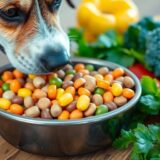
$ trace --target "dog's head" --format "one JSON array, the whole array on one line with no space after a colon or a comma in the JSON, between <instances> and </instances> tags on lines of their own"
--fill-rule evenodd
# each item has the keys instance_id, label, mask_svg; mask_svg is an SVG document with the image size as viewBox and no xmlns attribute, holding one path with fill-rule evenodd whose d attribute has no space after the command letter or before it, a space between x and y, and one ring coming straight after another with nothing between
<instances>
[{"instance_id":1,"label":"dog's head","mask_svg":"<svg viewBox=\"0 0 160 160\"><path fill-rule=\"evenodd\" d=\"M36 74L49 72L52 71L55 66L61 66L69 62L70 55L69 54L69 41L67 35L63 31L60 26L58 17L57 13L61 3L61 0L0 0L0 44L3 48L13 66L17 68L26 73L36 73Z\"/></svg>"}]
</instances>

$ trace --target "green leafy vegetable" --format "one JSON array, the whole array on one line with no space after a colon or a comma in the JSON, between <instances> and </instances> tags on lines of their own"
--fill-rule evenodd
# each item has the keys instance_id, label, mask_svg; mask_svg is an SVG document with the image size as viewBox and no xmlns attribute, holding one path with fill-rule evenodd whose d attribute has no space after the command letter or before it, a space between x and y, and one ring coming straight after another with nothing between
<instances>
[{"instance_id":1,"label":"green leafy vegetable","mask_svg":"<svg viewBox=\"0 0 160 160\"><path fill-rule=\"evenodd\" d=\"M141 111L144 113L151 115L158 115L160 110L160 100L155 97L156 96L150 95L144 95L146 96L142 96L140 99L139 104L138 102L138 107L140 110Z\"/></svg>"},{"instance_id":2,"label":"green leafy vegetable","mask_svg":"<svg viewBox=\"0 0 160 160\"><path fill-rule=\"evenodd\" d=\"M142 124L138 124L137 128L128 131L122 130L121 135L121 137L116 140L113 144L114 147L120 149L125 149L131 146L132 146L131 160L150 160L156 158L160 158L160 152L157 151L160 150L160 126L158 125L149 125L147 128L146 126Z\"/></svg>"}]
</instances>

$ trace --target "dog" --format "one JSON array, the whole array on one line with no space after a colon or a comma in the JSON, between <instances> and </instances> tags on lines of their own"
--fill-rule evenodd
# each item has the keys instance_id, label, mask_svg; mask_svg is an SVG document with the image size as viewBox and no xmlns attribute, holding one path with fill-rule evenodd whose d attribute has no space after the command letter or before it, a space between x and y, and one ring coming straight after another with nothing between
<instances>
[{"instance_id":1,"label":"dog","mask_svg":"<svg viewBox=\"0 0 160 160\"><path fill-rule=\"evenodd\" d=\"M62 0L0 0L0 43L2 51L7 55L9 60L14 67L27 74L31 73L38 74L48 73L52 71L55 67L59 67L63 66L68 63L69 63L70 59L70 55L69 51L70 49L69 44L69 40L67 36L61 28L58 16L58 11L60 7ZM67 1L71 7L75 6L68 0Z\"/></svg>"}]
</instances>

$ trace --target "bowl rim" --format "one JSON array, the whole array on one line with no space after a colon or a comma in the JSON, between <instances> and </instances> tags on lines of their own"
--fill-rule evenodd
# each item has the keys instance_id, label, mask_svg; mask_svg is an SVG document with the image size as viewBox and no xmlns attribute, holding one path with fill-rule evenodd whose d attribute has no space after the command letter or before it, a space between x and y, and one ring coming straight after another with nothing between
<instances>
[{"instance_id":1,"label":"bowl rim","mask_svg":"<svg viewBox=\"0 0 160 160\"><path fill-rule=\"evenodd\" d=\"M125 112L132 108L136 104L140 97L142 92L142 90L139 79L136 76L136 75L126 68L118 64L112 62L90 58L84 58L74 57L70 60L74 63L86 63L95 65L106 66L112 69L119 67L123 68L128 75L132 77L135 82L136 86L136 88L135 86L136 92L135 97L128 102L128 103L123 106L118 108L118 109L108 112L108 113L96 116L84 118L79 120L53 120L47 120L39 118L33 118L21 116L9 113L5 111L0 109L0 116L2 116L8 119L15 121L17 121L29 124L38 125L49 125L53 126L57 125L61 126L75 125L80 125L84 124L97 123L97 122L109 119ZM7 64L0 67L0 72L3 72L4 70L13 68L11 64Z\"/></svg>"}]
</instances>

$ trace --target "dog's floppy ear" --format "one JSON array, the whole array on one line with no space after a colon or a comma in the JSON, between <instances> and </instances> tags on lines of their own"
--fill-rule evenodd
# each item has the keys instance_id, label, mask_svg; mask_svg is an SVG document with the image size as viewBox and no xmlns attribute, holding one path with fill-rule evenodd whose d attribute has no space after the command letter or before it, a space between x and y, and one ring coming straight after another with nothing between
<instances>
[{"instance_id":1,"label":"dog's floppy ear","mask_svg":"<svg viewBox=\"0 0 160 160\"><path fill-rule=\"evenodd\" d=\"M71 0L66 0L70 7L75 8L75 6Z\"/></svg>"}]
</instances>

